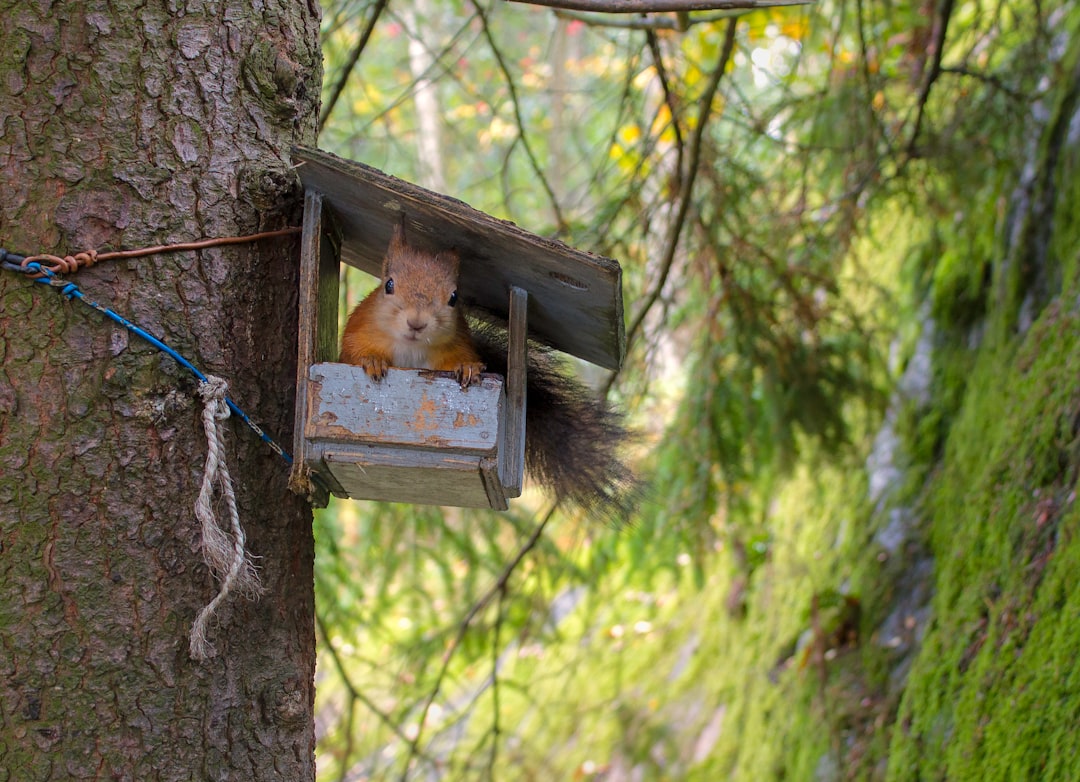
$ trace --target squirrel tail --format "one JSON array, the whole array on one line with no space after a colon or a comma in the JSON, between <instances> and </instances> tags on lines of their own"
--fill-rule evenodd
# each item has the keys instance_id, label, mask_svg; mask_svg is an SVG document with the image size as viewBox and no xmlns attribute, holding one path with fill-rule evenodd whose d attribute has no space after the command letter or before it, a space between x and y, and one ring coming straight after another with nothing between
<instances>
[{"instance_id":1,"label":"squirrel tail","mask_svg":"<svg viewBox=\"0 0 1080 782\"><path fill-rule=\"evenodd\" d=\"M559 504L568 503L581 509L588 515L614 525L626 523L644 495L641 483L619 455L619 450L633 439L621 414L605 400L597 397L587 386L561 368L551 349L530 340L528 346L526 401L526 469L530 476L553 493ZM506 375L508 338L504 327L484 321L472 324L473 340L488 371Z\"/></svg>"}]
</instances>

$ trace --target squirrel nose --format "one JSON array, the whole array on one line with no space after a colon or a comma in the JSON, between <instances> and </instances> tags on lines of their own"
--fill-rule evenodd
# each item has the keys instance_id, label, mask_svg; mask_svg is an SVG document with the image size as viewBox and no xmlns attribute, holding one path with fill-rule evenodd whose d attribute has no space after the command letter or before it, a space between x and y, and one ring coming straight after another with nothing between
<instances>
[{"instance_id":1,"label":"squirrel nose","mask_svg":"<svg viewBox=\"0 0 1080 782\"><path fill-rule=\"evenodd\" d=\"M426 327L428 325L426 320L418 317L411 317L407 319L407 324L412 331L418 333L423 331Z\"/></svg>"}]
</instances>

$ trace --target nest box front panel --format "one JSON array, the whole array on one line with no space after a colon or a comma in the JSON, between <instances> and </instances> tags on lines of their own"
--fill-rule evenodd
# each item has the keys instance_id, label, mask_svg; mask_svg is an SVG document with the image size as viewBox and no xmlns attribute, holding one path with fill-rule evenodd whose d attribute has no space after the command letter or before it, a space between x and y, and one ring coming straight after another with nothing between
<instances>
[{"instance_id":1,"label":"nest box front panel","mask_svg":"<svg viewBox=\"0 0 1080 782\"><path fill-rule=\"evenodd\" d=\"M453 378L424 372L390 369L381 381L374 381L359 367L336 363L313 364L309 373L310 412L307 434L309 438L377 445L412 447L433 447L479 455L494 455L498 449L499 419L504 384L495 376L482 376L481 381L463 391Z\"/></svg>"},{"instance_id":2,"label":"nest box front panel","mask_svg":"<svg viewBox=\"0 0 1080 782\"><path fill-rule=\"evenodd\" d=\"M313 469L327 468L346 495L353 498L478 507L506 507L505 495L496 478L503 432L505 393L501 378L485 374L477 384L463 390L455 379L439 373L412 370L390 369L381 381L372 381L360 367L336 363L312 364L307 379L306 453Z\"/></svg>"}]
</instances>

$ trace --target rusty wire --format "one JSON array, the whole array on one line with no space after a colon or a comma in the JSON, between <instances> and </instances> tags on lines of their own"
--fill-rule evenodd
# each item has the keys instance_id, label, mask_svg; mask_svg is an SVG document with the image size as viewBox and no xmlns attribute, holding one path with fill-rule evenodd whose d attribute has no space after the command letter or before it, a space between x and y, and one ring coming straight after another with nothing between
<instances>
[{"instance_id":1,"label":"rusty wire","mask_svg":"<svg viewBox=\"0 0 1080 782\"><path fill-rule=\"evenodd\" d=\"M92 265L98 261L137 258L165 252L178 252L203 249L218 246L253 242L265 239L300 233L301 227L290 227L273 231L269 231L243 236L221 237L190 242L154 246L130 250L114 251L100 253L95 250L84 251L62 257L50 254L41 254L25 257L21 262L21 268L26 269L32 262L54 274L67 274ZM43 272L28 272L28 276L36 279L47 275Z\"/></svg>"}]
</instances>

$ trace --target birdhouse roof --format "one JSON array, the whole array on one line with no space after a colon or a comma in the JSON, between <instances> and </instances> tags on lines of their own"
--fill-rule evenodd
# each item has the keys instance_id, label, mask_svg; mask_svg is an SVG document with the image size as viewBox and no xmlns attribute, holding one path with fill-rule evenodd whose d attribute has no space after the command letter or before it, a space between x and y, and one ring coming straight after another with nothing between
<instances>
[{"instance_id":1,"label":"birdhouse roof","mask_svg":"<svg viewBox=\"0 0 1080 782\"><path fill-rule=\"evenodd\" d=\"M617 261L576 249L559 241L537 236L511 223L480 212L461 201L431 191L389 175L371 167L317 149L296 147L292 155L304 187L318 192L331 207L342 233L341 260L377 276L396 224L405 212L409 243L431 250L456 249L460 252L459 294L469 306L480 307L505 320L508 314L510 287L516 286L529 292L528 327L530 336L554 348L609 369L618 369L625 353L621 269Z\"/></svg>"}]
</instances>

